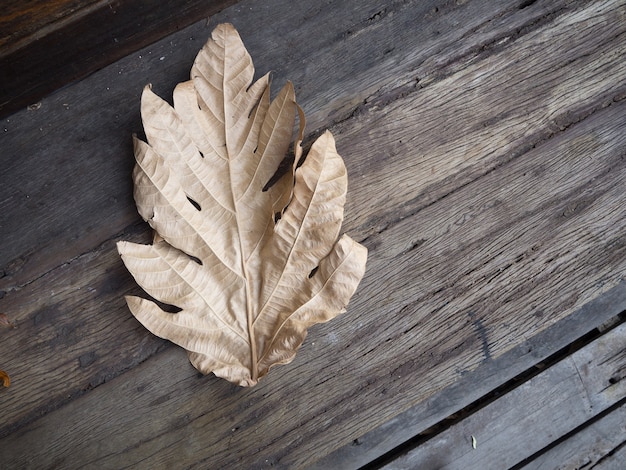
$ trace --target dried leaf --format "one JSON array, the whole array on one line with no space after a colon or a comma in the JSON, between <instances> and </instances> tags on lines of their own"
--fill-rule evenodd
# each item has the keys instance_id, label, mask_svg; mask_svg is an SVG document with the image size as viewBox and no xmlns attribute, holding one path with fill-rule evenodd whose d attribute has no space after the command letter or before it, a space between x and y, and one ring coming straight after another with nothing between
<instances>
[{"instance_id":1,"label":"dried leaf","mask_svg":"<svg viewBox=\"0 0 626 470\"><path fill-rule=\"evenodd\" d=\"M9 387L11 382L10 379L9 375L4 371L2 370L0 370L0 381L1 379L4 387Z\"/></svg>"},{"instance_id":2,"label":"dried leaf","mask_svg":"<svg viewBox=\"0 0 626 470\"><path fill-rule=\"evenodd\" d=\"M135 198L139 213L156 231L152 246L120 241L117 248L125 264L140 286L156 300L182 309L177 314L167 313L151 300L130 296L125 299L132 313L148 330L185 348L194 366L203 373L211 372L241 386L253 386L273 365L291 362L311 325L329 320L343 311L364 273L368 250L344 234L338 239L347 189L347 173L330 131L325 133L313 144L304 162L294 171L295 165L268 188L268 184L289 150L297 111L301 114L299 134L294 147L295 161L300 160L304 118L296 104L293 86L288 82L271 103L268 74L252 84L254 70L250 56L233 26L220 24L194 61L190 79L175 88L173 108L146 87L142 95L141 110L147 143L135 138Z\"/></svg>"}]
</instances>

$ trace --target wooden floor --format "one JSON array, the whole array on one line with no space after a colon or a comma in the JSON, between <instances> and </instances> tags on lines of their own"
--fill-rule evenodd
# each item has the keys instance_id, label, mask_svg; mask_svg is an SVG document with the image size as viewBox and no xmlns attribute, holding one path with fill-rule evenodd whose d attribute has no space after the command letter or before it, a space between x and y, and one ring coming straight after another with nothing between
<instances>
[{"instance_id":1,"label":"wooden floor","mask_svg":"<svg viewBox=\"0 0 626 470\"><path fill-rule=\"evenodd\" d=\"M25 20L9 7L0 21L0 112L0 310L11 324L0 328L0 368L10 375L11 387L0 389L0 461L4 468L295 468L623 469L626 461L626 85L626 2L622 0L310 1L142 2L146 11L159 2L162 22L120 13L123 34L103 20L105 8L123 12L132 2L68 1L49 2L54 21L27 2L33 16ZM255 388L243 389L193 370L183 350L150 334L129 314L123 296L144 294L125 269L114 246L119 239L149 242L152 233L137 213L132 196L132 133L142 133L138 100L145 83L169 100L175 84L187 78L192 62L216 23L233 22L253 57L258 76L272 69L275 90L289 79L307 116L307 143L329 127L348 168L349 188L343 230L370 249L366 274L345 315L313 328L292 364L275 368ZM61 30L67 42L53 40Z\"/></svg>"}]
</instances>

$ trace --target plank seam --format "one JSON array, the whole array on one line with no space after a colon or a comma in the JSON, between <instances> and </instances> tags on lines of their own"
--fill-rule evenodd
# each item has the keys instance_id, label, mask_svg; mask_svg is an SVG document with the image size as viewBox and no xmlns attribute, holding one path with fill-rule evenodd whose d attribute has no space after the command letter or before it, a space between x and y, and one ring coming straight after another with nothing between
<instances>
[{"instance_id":1,"label":"plank seam","mask_svg":"<svg viewBox=\"0 0 626 470\"><path fill-rule=\"evenodd\" d=\"M145 231L145 221L138 221L127 226L120 232L102 241L89 250L78 254L58 265L51 268L31 279L23 283L11 286L2 286L0 298L11 292L16 292L24 288L63 267L67 266L85 257L102 251L107 244L121 239L127 237L131 234L137 234ZM24 263L28 258L28 253L10 261L4 268L0 269L0 279L11 276L11 265L15 264L17 259L21 259Z\"/></svg>"},{"instance_id":2,"label":"plank seam","mask_svg":"<svg viewBox=\"0 0 626 470\"><path fill-rule=\"evenodd\" d=\"M556 130L551 130L549 125L544 132L535 133L536 139L510 152L508 156L497 161L492 167L457 186L452 190L417 207L413 210L386 222L374 232L358 241L365 244L369 238L380 235L405 219L416 215L423 210L442 201L484 177L496 171L520 157L565 132L571 127L582 122L599 111L623 100L626 96L626 85L614 92L610 99L600 96L594 107L584 107L565 113L565 120L559 124ZM371 219L361 226L377 225ZM551 122L556 123L560 116L556 116Z\"/></svg>"},{"instance_id":3,"label":"plank seam","mask_svg":"<svg viewBox=\"0 0 626 470\"><path fill-rule=\"evenodd\" d=\"M590 467L590 470L598 466L608 459L611 458L618 452L623 448L626 447L626 441L623 441L604 456L599 459L595 464ZM623 400L625 404L626 404L626 400Z\"/></svg>"},{"instance_id":4,"label":"plank seam","mask_svg":"<svg viewBox=\"0 0 626 470\"><path fill-rule=\"evenodd\" d=\"M550 367L564 360L591 343L626 322L626 311L614 316L616 320L609 329L600 330L599 326L581 336L551 355L535 364L469 405L444 418L434 425L361 467L361 470L378 470L391 462L439 435L447 429L492 403L502 396L511 392ZM519 468L548 451L575 431L572 431L515 466L512 470ZM589 421L575 429L576 432L599 419L626 402L626 397ZM576 369L582 383L585 383L576 367ZM589 400L589 396L585 388L587 400Z\"/></svg>"}]
</instances>

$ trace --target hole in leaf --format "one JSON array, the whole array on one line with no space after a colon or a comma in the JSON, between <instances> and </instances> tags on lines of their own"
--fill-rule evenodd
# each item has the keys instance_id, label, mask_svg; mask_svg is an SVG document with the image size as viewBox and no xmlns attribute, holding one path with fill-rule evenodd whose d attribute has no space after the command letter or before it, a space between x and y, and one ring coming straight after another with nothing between
<instances>
[{"instance_id":1,"label":"hole in leaf","mask_svg":"<svg viewBox=\"0 0 626 470\"><path fill-rule=\"evenodd\" d=\"M274 220L275 224L281 219L282 215L280 212L276 212L274 215Z\"/></svg>"},{"instance_id":2,"label":"hole in leaf","mask_svg":"<svg viewBox=\"0 0 626 470\"><path fill-rule=\"evenodd\" d=\"M286 155L281 162L278 167L274 174L265 185L262 190L264 192L271 188L274 184L282 178L287 172L291 170L294 159L293 155Z\"/></svg>"},{"instance_id":3,"label":"hole in leaf","mask_svg":"<svg viewBox=\"0 0 626 470\"><path fill-rule=\"evenodd\" d=\"M199 203L188 196L187 197L188 201L199 211L201 211L201 207Z\"/></svg>"},{"instance_id":4,"label":"hole in leaf","mask_svg":"<svg viewBox=\"0 0 626 470\"><path fill-rule=\"evenodd\" d=\"M198 258L194 256L190 255L188 255L191 260L202 266L203 265L202 261Z\"/></svg>"},{"instance_id":5,"label":"hole in leaf","mask_svg":"<svg viewBox=\"0 0 626 470\"><path fill-rule=\"evenodd\" d=\"M308 276L309 279L313 277L315 275L319 268L319 266L316 266L316 267L312 269Z\"/></svg>"},{"instance_id":6,"label":"hole in leaf","mask_svg":"<svg viewBox=\"0 0 626 470\"><path fill-rule=\"evenodd\" d=\"M151 300L155 303L164 311L168 313L173 314L179 313L183 309L173 305L165 303L153 298L149 299Z\"/></svg>"}]
</instances>

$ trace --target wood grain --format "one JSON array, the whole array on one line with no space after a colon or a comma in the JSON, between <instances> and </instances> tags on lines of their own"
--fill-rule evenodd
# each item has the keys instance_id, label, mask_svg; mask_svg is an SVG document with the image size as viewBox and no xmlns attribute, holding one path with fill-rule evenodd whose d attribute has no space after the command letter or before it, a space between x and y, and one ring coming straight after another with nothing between
<instances>
[{"instance_id":1,"label":"wood grain","mask_svg":"<svg viewBox=\"0 0 626 470\"><path fill-rule=\"evenodd\" d=\"M520 468L524 470L551 470L557 468L562 469L591 467L596 469L607 468L620 468L624 461L619 454L620 447L623 448L626 441L626 404L623 404L599 420L594 422L536 458Z\"/></svg>"},{"instance_id":2,"label":"wood grain","mask_svg":"<svg viewBox=\"0 0 626 470\"><path fill-rule=\"evenodd\" d=\"M382 468L388 470L427 468L464 469L495 468L510 468L532 455L626 397L626 382L611 383L614 376L626 367L626 323L612 331L472 415ZM477 444L475 449L472 444L472 436ZM551 418L546 422L546 415Z\"/></svg>"},{"instance_id":3,"label":"wood grain","mask_svg":"<svg viewBox=\"0 0 626 470\"><path fill-rule=\"evenodd\" d=\"M29 26L29 19L17 19L17 23L9 21L8 28L24 26L26 37L10 37L4 48L0 47L0 117L5 117L24 107L37 104L44 96L61 87L82 78L151 43L233 4L236 0L169 0L165 1L145 0L116 0L92 2L56 2L47 7L36 6L37 13L33 19L36 31ZM12 18L22 13L30 16L34 7L20 5L16 11L12 10ZM62 18L56 21L47 15L58 15Z\"/></svg>"},{"instance_id":4,"label":"wood grain","mask_svg":"<svg viewBox=\"0 0 626 470\"><path fill-rule=\"evenodd\" d=\"M139 129L137 104L142 85L149 81L163 95L186 76L191 59L206 37L207 31L198 25L110 67L44 101L39 111L22 111L3 124L3 179L0 218L3 242L0 308L19 324L0 344L3 367L15 379L4 400L0 447L9 450L6 461L16 465L99 466L234 466L291 468L307 465L404 412L585 305L622 281L625 270L624 161L626 114L624 100L624 8L619 1L564 3L547 13L542 2L518 9L524 2L471 2L456 7L446 2L399 2L376 20L376 2L366 4L355 18L318 3L282 12L280 1L259 6L244 1L214 19L234 21L262 72L270 68L270 54L284 54L275 77L278 82L293 70L307 78L299 82L305 110L323 103L310 119L313 132L332 119L339 149L348 164L350 186L345 229L371 248L368 274L347 313L331 323L314 328L293 364L276 369L253 390L239 390L212 377L198 377L182 353L143 331L126 310L122 295L139 291L125 272L112 246L118 238L144 239L149 235L134 213L130 184L131 154L129 132ZM410 41L368 63L364 58L382 35L405 31L410 19L429 33L422 49ZM322 35L305 28L282 36L280 26L296 17L303 24L328 24ZM41 442L40 448L24 453L30 442ZM459 15L468 13L468 27L458 22ZM422 8L442 8L428 17ZM431 24L442 27L439 42ZM420 86L414 87L416 70L420 70Z\"/></svg>"},{"instance_id":5,"label":"wood grain","mask_svg":"<svg viewBox=\"0 0 626 470\"><path fill-rule=\"evenodd\" d=\"M6 273L0 288L6 290L23 284L102 243L111 234L118 234L137 219L129 177L133 162L130 134L141 130L137 103L143 86L149 82L161 96L170 96L176 83L187 78L193 58L211 32L203 22L169 38L43 101L38 111L21 111L4 121L2 175L7 184L0 188L3 202L0 221L5 249L0 252L0 268ZM272 70L277 85L290 78L296 86L298 99L307 113L308 131L315 135L335 121L340 122L376 98L377 106L405 88L406 76L414 77L417 68L431 79L460 58L471 62L483 45L488 51L498 38L514 35L518 29L540 25L565 8L566 1L518 9L518 2L503 0L497 2L477 1L452 8L445 2L398 2L387 8L385 15L373 21L380 9L379 2L342 3L326 9L324 2L312 3L302 11L292 8L291 2L275 0L263 8L244 2L214 18L213 22L228 21L235 23L254 59L259 74ZM300 39L308 27L324 24L324 34L311 33L308 41ZM394 41L394 51L385 55L381 45L386 41ZM54 162L53 173L43 162ZM384 162L383 156L375 155L374 160ZM338 56L345 58L340 64L333 58ZM267 35L280 34L271 41Z\"/></svg>"},{"instance_id":6,"label":"wood grain","mask_svg":"<svg viewBox=\"0 0 626 470\"><path fill-rule=\"evenodd\" d=\"M365 237L389 223L390 213L400 219L448 193L450 189L466 183L546 139L626 92L626 55L618 37L624 38L623 8L607 2L561 16L552 23L532 31L506 48L481 60L473 57L455 74L379 108L376 99L354 119L363 125L346 124L351 130L346 132L339 126L340 139L351 143L350 152L361 157L348 167L352 180L353 197L346 209L348 223L356 228L357 236ZM370 192L386 195L373 205L365 200L371 197L360 187L365 184ZM384 153L377 158L372 157L371 141L380 143ZM602 50L603 54L584 54L587 47ZM402 181L398 181L396 169L400 166L404 168Z\"/></svg>"},{"instance_id":7,"label":"wood grain","mask_svg":"<svg viewBox=\"0 0 626 470\"><path fill-rule=\"evenodd\" d=\"M606 456L606 458L598 462L596 466L596 470L619 470L623 466L623 462L626 461L626 446L621 446L616 448L614 452Z\"/></svg>"},{"instance_id":8,"label":"wood grain","mask_svg":"<svg viewBox=\"0 0 626 470\"><path fill-rule=\"evenodd\" d=\"M521 383L519 378L533 369L541 367L550 357L568 349L595 329L618 318L620 313L626 310L626 281L617 286L556 323L513 348L500 356L483 361L472 373L463 375L450 385L390 420L322 458L306 468L323 470L328 468L341 469L360 468L374 462L378 462L372 468L390 461L407 450L416 447L435 428L450 423L450 418L461 415L468 408L490 396L502 394L496 391L514 382Z\"/></svg>"},{"instance_id":9,"label":"wood grain","mask_svg":"<svg viewBox=\"0 0 626 470\"><path fill-rule=\"evenodd\" d=\"M59 436L82 435L87 428L93 429L93 439L67 439L74 451L63 460L68 464L96 457L101 465L136 461L152 454L151 464L196 462L200 455L211 455L215 465L234 465L237 457L259 466L266 460L285 466L299 465L335 446L337 440L347 442L397 413L475 367L484 359L483 343L469 312L485 305L478 312L488 338L489 353L494 357L508 346L506 337L532 336L533 332L561 317L600 287L588 281L601 264L605 266L602 278L609 285L613 276L624 271L623 261L615 265L605 247L612 242L597 235L575 241L583 268L554 255L563 238L546 239L537 254L514 267L501 270L506 257L517 258L517 251L506 252L484 264L484 252L463 260L464 246L442 254L452 272L462 272L458 266L483 266L490 275L483 279L481 271L467 277L468 285L477 284L485 299L472 299L475 286L464 294L458 285L455 296L435 293L447 279L420 260L433 259L431 253L416 255L389 271L389 245L372 246L371 272L387 273L387 277L369 277L349 313L331 325L322 326L294 364L271 376L252 391L236 391L211 378L198 379L179 350L169 350L146 362L4 440L3 445L19 454L20 446L46 435L52 436L61 423L83 423L75 428L63 426ZM501 205L511 208L530 187L554 188L559 180L568 195L567 180L576 180L580 170L574 163L586 164L590 155L571 151L570 143L593 135L601 143L591 159L599 165L597 172L585 172L586 178L594 176L599 206L611 199L618 201L623 191L614 184L622 177L610 156L615 130L622 127L624 114L621 102L598 113L532 152L490 174L479 186L501 188L501 183L528 173L517 192L506 191ZM552 217L541 224L537 215L547 213L525 206L518 209L529 214L505 230L509 245L521 237L522 246L559 219L564 230L553 233L588 233L589 222L584 216L598 214L592 203L575 218L563 218L563 195L554 193ZM463 213L471 207L484 207L480 197L491 197L489 190L480 195L477 182L450 196L454 205L441 203L421 212L420 220L429 220L434 231L451 224L445 208L458 207ZM430 294L417 305L398 309L390 302L408 276L423 280L420 287ZM484 241L481 215L465 222L467 243ZM623 234L623 214L608 206L603 224ZM569 169L564 172L549 165L539 186L528 170L555 160ZM400 241L415 231L408 222L390 230L387 244ZM520 298L536 308L515 307L510 294L532 288L536 281L543 288ZM248 442L261 430L274 433L273 442L251 449ZM174 447L180 438L186 439L186 450L156 451ZM99 453L103 439L116 453ZM521 271L527 273L524 284L512 283ZM556 302L549 284L563 294ZM366 341L373 330L378 332L374 343ZM368 306L374 306L378 315L367 316ZM333 439L328 441L324 431L333 428ZM561 278L573 284L569 293ZM571 155L566 163L559 160L563 154ZM142 420L132 410L144 410ZM527 269L541 266L543 273ZM163 371L168 371L167 382L162 379ZM467 225L473 226L478 233L472 234ZM536 197L540 208L546 201ZM287 407L283 402L285 395L290 397ZM503 314L510 308L516 316ZM542 312L552 309L549 318ZM376 407L376 415L367 411Z\"/></svg>"},{"instance_id":10,"label":"wood grain","mask_svg":"<svg viewBox=\"0 0 626 470\"><path fill-rule=\"evenodd\" d=\"M96 7L98 3L102 4L103 0L49 0L44 3L37 0L8 0L3 3L3 11L0 20L0 57L8 54L26 43L35 41L51 31L58 28L65 23L79 17L91 8Z\"/></svg>"}]
</instances>

